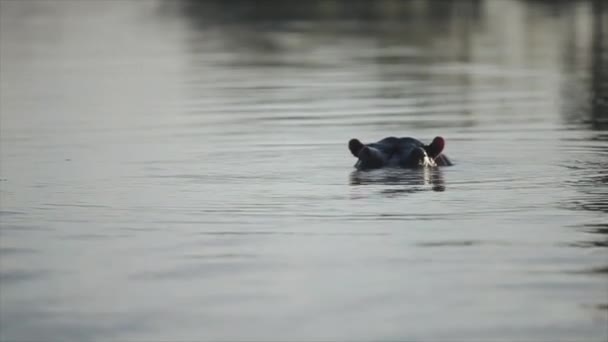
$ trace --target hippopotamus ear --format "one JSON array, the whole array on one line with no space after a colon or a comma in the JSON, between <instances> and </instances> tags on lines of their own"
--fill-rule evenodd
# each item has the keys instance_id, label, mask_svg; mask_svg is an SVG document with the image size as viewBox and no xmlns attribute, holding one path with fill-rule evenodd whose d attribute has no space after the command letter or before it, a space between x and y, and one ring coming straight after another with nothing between
<instances>
[{"instance_id":1,"label":"hippopotamus ear","mask_svg":"<svg viewBox=\"0 0 608 342\"><path fill-rule=\"evenodd\" d=\"M443 150L445 146L445 142L443 138L439 136L438 136L433 139L433 140L430 145L426 146L425 147L427 153L430 158L436 158Z\"/></svg>"},{"instance_id":2,"label":"hippopotamus ear","mask_svg":"<svg viewBox=\"0 0 608 342\"><path fill-rule=\"evenodd\" d=\"M359 153L364 146L358 139L351 139L348 145L349 149L353 155L353 156L358 157L359 155Z\"/></svg>"}]
</instances>

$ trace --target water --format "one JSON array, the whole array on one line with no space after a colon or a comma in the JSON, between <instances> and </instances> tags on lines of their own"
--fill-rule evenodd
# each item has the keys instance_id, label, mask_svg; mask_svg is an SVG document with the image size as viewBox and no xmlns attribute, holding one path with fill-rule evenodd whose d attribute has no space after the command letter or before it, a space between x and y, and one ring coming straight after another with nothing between
<instances>
[{"instance_id":1,"label":"water","mask_svg":"<svg viewBox=\"0 0 608 342\"><path fill-rule=\"evenodd\" d=\"M244 2L209 1L203 6L181 1L2 1L0 27L0 224L0 341L333 340L489 341L607 341L608 311L608 140L606 106L606 10L599 1L570 3L497 1L479 2L308 2L286 7L270 1L256 8ZM346 142L354 136L367 143L391 135L416 137L427 142L439 134L447 140L446 152L456 166L436 170L355 172Z\"/></svg>"}]
</instances>

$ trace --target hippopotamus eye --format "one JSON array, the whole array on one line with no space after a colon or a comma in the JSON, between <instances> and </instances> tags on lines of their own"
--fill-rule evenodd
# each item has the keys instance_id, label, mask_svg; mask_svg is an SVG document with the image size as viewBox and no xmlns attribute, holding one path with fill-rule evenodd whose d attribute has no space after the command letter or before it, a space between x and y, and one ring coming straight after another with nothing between
<instances>
[{"instance_id":1,"label":"hippopotamus eye","mask_svg":"<svg viewBox=\"0 0 608 342\"><path fill-rule=\"evenodd\" d=\"M413 165L421 165L419 166L425 165L425 160L429 158L428 157L426 151L422 148L417 148L412 151L412 152L410 156L410 164Z\"/></svg>"}]
</instances>

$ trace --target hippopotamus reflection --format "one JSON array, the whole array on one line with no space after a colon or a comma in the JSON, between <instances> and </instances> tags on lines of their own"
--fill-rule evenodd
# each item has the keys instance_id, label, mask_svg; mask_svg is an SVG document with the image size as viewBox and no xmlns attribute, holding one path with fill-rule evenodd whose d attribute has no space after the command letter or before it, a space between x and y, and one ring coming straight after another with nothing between
<instances>
[{"instance_id":1,"label":"hippopotamus reflection","mask_svg":"<svg viewBox=\"0 0 608 342\"><path fill-rule=\"evenodd\" d=\"M420 168L411 172L402 172L397 169L385 168L387 169L376 170L369 172L365 170L355 170L350 175L350 185L355 186L378 185L382 185L380 193L390 196L394 195L415 193L429 190L441 192L446 190L445 181L441 169L433 168ZM375 187L372 189L376 190L379 188Z\"/></svg>"},{"instance_id":2,"label":"hippopotamus reflection","mask_svg":"<svg viewBox=\"0 0 608 342\"><path fill-rule=\"evenodd\" d=\"M441 137L435 137L431 144L426 145L416 139L408 137L399 138L393 137L387 137L375 143L365 144L361 143L358 139L351 139L349 142L349 149L353 155L359 159L354 166L359 170L375 169L385 167L392 167L411 168L426 167L447 166L452 165L451 161L442 153L445 147L445 140Z\"/></svg>"}]
</instances>

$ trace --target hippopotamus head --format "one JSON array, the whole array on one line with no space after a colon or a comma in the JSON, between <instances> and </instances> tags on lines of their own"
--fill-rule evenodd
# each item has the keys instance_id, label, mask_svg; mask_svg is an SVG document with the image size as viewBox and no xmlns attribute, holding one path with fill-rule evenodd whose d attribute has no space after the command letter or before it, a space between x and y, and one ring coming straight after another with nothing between
<instances>
[{"instance_id":1,"label":"hippopotamus head","mask_svg":"<svg viewBox=\"0 0 608 342\"><path fill-rule=\"evenodd\" d=\"M358 169L373 169L385 167L401 167L405 168L432 167L444 165L452 165L447 158L441 154L445 146L445 140L441 137L436 137L428 146L415 139L407 137L403 138L388 137L375 143L364 144L356 138L349 141L349 150L358 160L355 166Z\"/></svg>"}]
</instances>

